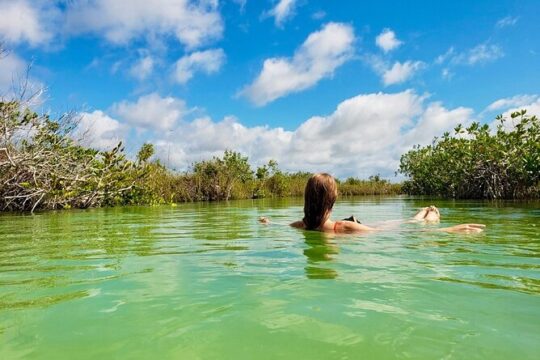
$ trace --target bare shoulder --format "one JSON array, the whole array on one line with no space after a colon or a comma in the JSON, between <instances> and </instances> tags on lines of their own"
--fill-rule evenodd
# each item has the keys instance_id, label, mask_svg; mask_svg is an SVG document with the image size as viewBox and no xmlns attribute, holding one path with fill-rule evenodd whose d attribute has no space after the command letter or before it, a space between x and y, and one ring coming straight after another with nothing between
<instances>
[{"instance_id":1,"label":"bare shoulder","mask_svg":"<svg viewBox=\"0 0 540 360\"><path fill-rule=\"evenodd\" d=\"M304 228L305 226L303 221L301 220L297 221L296 221L290 224L290 226L297 228Z\"/></svg>"},{"instance_id":2,"label":"bare shoulder","mask_svg":"<svg viewBox=\"0 0 540 360\"><path fill-rule=\"evenodd\" d=\"M350 221L340 221L339 224L339 229L340 229L345 232L358 232L375 231L376 229L365 225Z\"/></svg>"}]
</instances>

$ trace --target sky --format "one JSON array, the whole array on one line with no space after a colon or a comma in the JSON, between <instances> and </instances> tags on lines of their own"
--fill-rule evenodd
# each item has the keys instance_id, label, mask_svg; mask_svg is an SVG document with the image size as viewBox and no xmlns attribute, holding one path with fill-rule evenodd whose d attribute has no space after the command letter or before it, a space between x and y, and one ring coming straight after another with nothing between
<instances>
[{"instance_id":1,"label":"sky","mask_svg":"<svg viewBox=\"0 0 540 360\"><path fill-rule=\"evenodd\" d=\"M76 112L80 120L76 134L85 134L82 144L106 150L122 140L131 157L145 141L155 144L156 157L175 170L188 170L193 162L221 155L226 148L242 152L255 167L274 159L286 171L329 172L341 178L352 176L363 178L376 174L394 180L400 156L417 144L424 145L459 124L492 123L495 116L523 108L540 116L540 22L536 21L540 10L539 1L412 1L246 0L62 0L0 0L0 41L8 52L0 60L0 98L10 99L27 72L30 89L45 89L31 106L56 118L66 112Z\"/></svg>"}]
</instances>

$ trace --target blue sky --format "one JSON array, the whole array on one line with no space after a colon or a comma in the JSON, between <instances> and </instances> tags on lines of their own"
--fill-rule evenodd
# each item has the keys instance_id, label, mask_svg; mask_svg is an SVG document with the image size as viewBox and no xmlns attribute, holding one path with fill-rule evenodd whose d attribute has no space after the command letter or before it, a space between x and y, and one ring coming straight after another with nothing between
<instances>
[{"instance_id":1,"label":"blue sky","mask_svg":"<svg viewBox=\"0 0 540 360\"><path fill-rule=\"evenodd\" d=\"M5 98L12 96L12 80L20 77L31 62L30 80L33 86L47 88L36 107L53 115L74 109L81 116L80 131L89 145L104 149L122 139L132 153L146 140L156 144L157 156L172 167L183 171L194 161L223 153L226 148L238 150L249 156L255 166L274 158L286 170L329 171L342 177L351 175L365 177L377 173L392 177L402 153L415 144L424 144L459 123L491 122L494 115L523 107L540 114L540 42L537 37L540 26L535 16L540 12L539 1L408 1L338 1L288 0L273 1L237 0L224 1L152 0L78 0L62 1L0 0L0 38L10 53L0 60L0 93Z\"/></svg>"}]
</instances>

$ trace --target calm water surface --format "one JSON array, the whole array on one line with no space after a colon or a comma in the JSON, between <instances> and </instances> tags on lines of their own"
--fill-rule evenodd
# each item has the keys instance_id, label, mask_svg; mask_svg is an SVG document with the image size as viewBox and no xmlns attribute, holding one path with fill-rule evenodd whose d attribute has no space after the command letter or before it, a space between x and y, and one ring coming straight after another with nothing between
<instances>
[{"instance_id":1,"label":"calm water surface","mask_svg":"<svg viewBox=\"0 0 540 360\"><path fill-rule=\"evenodd\" d=\"M277 225L263 226L255 221L262 214L284 224L300 218L302 211L301 199L230 202L217 204L186 204L175 207L102 209L0 216L0 359L92 359L96 358L209 359L393 359L540 359L540 203L437 202L443 215L443 225L471 222L487 223L487 232L476 236L407 231L423 227L409 224L396 230L361 236L331 236ZM355 214L367 224L413 216L416 208L430 204L425 201L393 197L343 199L334 207L335 219Z\"/></svg>"}]
</instances>

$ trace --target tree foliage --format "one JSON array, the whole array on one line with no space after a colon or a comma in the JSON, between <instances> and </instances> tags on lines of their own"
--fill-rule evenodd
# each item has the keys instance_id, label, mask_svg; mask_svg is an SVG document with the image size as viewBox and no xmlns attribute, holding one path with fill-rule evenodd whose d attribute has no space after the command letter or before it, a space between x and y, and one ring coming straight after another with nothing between
<instances>
[{"instance_id":1,"label":"tree foliage","mask_svg":"<svg viewBox=\"0 0 540 360\"><path fill-rule=\"evenodd\" d=\"M253 179L253 173L248 162L248 158L243 156L239 153L227 149L224 154L223 158L215 157L210 160L198 162L193 165L193 171L197 186L197 194L204 199L211 200L230 200L231 194L234 184L238 182L245 183Z\"/></svg>"},{"instance_id":2,"label":"tree foliage","mask_svg":"<svg viewBox=\"0 0 540 360\"><path fill-rule=\"evenodd\" d=\"M410 178L404 184L404 190L409 193L459 198L511 199L515 198L538 197L540 193L540 122L536 116L530 116L523 110L511 114L510 120L498 115L496 129L490 129L489 124L481 125L476 122L465 128L460 125L456 127L453 135L446 133L439 139L435 139L431 145L424 147L416 146L410 151L402 156L399 171Z\"/></svg>"},{"instance_id":3,"label":"tree foliage","mask_svg":"<svg viewBox=\"0 0 540 360\"><path fill-rule=\"evenodd\" d=\"M39 115L28 109L21 109L19 102L0 102L0 210L34 210L38 208L54 209L75 207L80 208L124 203L126 193L132 190L136 179L142 175L142 169L137 167L125 157L121 143L109 151L99 151L83 147L77 144L70 135L76 125L76 120L71 113L55 121L51 120L47 115Z\"/></svg>"},{"instance_id":4,"label":"tree foliage","mask_svg":"<svg viewBox=\"0 0 540 360\"><path fill-rule=\"evenodd\" d=\"M350 177L340 183L339 188L341 194L350 196L357 195L384 195L401 193L401 185L389 181L381 178L379 174L371 176L366 180Z\"/></svg>"}]
</instances>

